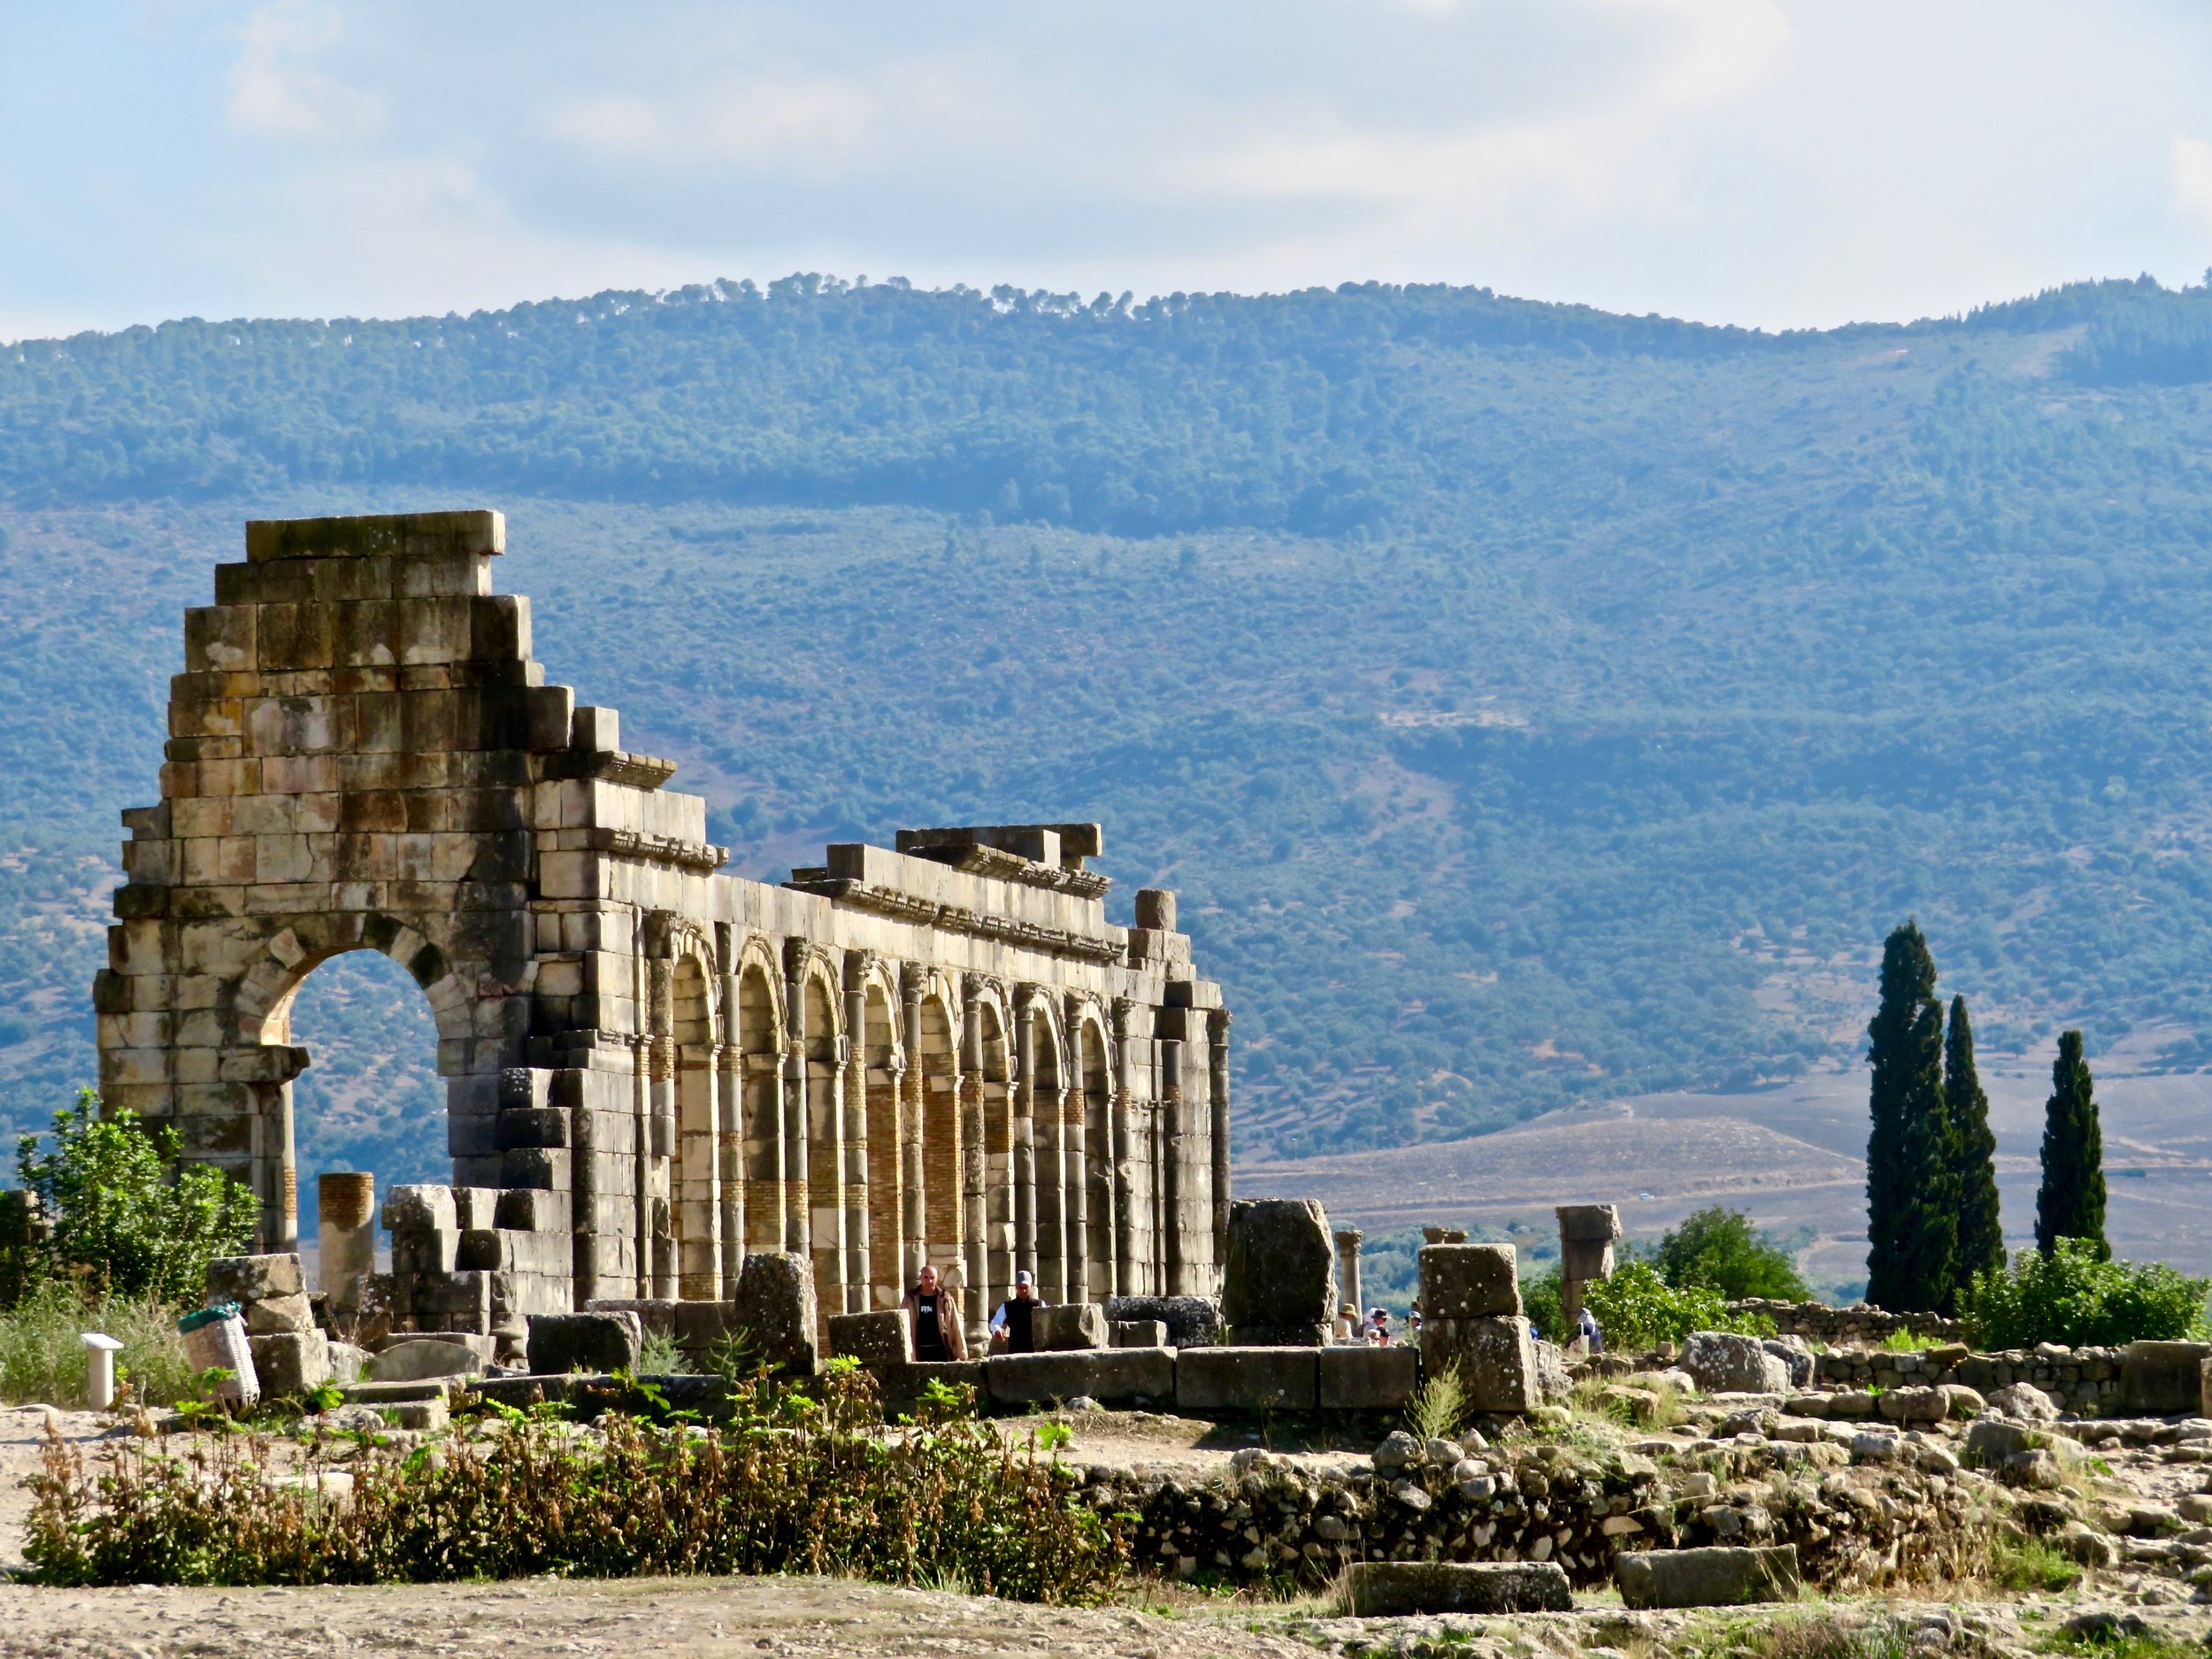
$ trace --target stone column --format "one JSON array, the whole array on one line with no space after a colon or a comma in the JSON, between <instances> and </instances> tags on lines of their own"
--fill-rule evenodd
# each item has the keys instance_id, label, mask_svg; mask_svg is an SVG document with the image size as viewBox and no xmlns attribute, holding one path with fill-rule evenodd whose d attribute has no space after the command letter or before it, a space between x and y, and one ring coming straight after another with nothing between
<instances>
[{"instance_id":1,"label":"stone column","mask_svg":"<svg viewBox=\"0 0 2212 1659\"><path fill-rule=\"evenodd\" d=\"M1623 1235L1616 1206L1607 1204L1557 1206L1555 1211L1561 1231L1562 1294L1563 1315L1571 1325L1582 1310L1585 1286L1589 1280L1609 1278L1614 1265L1613 1244Z\"/></svg>"},{"instance_id":2,"label":"stone column","mask_svg":"<svg viewBox=\"0 0 2212 1659\"><path fill-rule=\"evenodd\" d=\"M875 959L870 952L849 952L846 957L844 986L846 1043L843 1082L844 1117L840 1198L844 1210L846 1284L843 1309L849 1314L870 1310L872 1277L867 1156L868 1130L865 982Z\"/></svg>"},{"instance_id":3,"label":"stone column","mask_svg":"<svg viewBox=\"0 0 2212 1659\"><path fill-rule=\"evenodd\" d=\"M959 1088L963 1136L962 1158L963 1200L967 1216L967 1270L964 1302L972 1342L979 1343L992 1310L988 1263L988 1218L986 1178L987 1164L981 1060L981 1028L979 1007L979 987L972 974L964 990L961 1039L962 1072Z\"/></svg>"},{"instance_id":4,"label":"stone column","mask_svg":"<svg viewBox=\"0 0 2212 1659\"><path fill-rule=\"evenodd\" d=\"M365 1283L374 1270L375 1225L374 1176L369 1173L329 1171L319 1175L319 1278L331 1315L343 1317L358 1313Z\"/></svg>"},{"instance_id":5,"label":"stone column","mask_svg":"<svg viewBox=\"0 0 2212 1659\"><path fill-rule=\"evenodd\" d=\"M1015 1236L1013 1256L1017 1266L1039 1275L1039 1222L1037 1204L1034 1078L1035 1074L1036 1016L1034 987L1017 987L1015 994L1016 1045L1012 1090L1012 1209Z\"/></svg>"},{"instance_id":6,"label":"stone column","mask_svg":"<svg viewBox=\"0 0 2212 1659\"><path fill-rule=\"evenodd\" d=\"M1079 1085L1064 1090L1060 1105L1062 1123L1061 1182L1066 1253L1064 1257L1066 1288L1064 1300L1073 1303L1091 1301L1088 1210L1089 1159L1087 1095Z\"/></svg>"},{"instance_id":7,"label":"stone column","mask_svg":"<svg viewBox=\"0 0 2212 1659\"><path fill-rule=\"evenodd\" d=\"M1183 1041L1178 1026L1173 1035L1163 1035L1158 1041L1160 1077L1160 1201L1161 1231L1158 1247L1164 1279L1164 1294L1171 1296L1190 1294L1186 1264L1183 1205ZM1162 1010L1171 1015L1181 1010Z\"/></svg>"},{"instance_id":8,"label":"stone column","mask_svg":"<svg viewBox=\"0 0 2212 1659\"><path fill-rule=\"evenodd\" d=\"M1134 1153L1129 1071L1129 1016L1133 1004L1129 998L1117 997L1111 1006L1112 1064L1110 1156L1115 1165L1112 1224L1116 1294L1138 1294L1135 1243L1135 1219L1132 1195Z\"/></svg>"},{"instance_id":9,"label":"stone column","mask_svg":"<svg viewBox=\"0 0 2212 1659\"><path fill-rule=\"evenodd\" d=\"M923 1134L925 1071L921 1058L923 1001L926 976L918 964L902 964L900 977L901 1018L907 1065L901 1081L906 1106L902 1118L900 1149L903 1173L902 1286L913 1285L926 1257L926 1171Z\"/></svg>"},{"instance_id":10,"label":"stone column","mask_svg":"<svg viewBox=\"0 0 2212 1659\"><path fill-rule=\"evenodd\" d=\"M1232 1201L1231 1175L1229 1041L1230 1013L1225 1010L1213 1010L1208 1016L1213 1241L1213 1261L1216 1276L1225 1271L1229 1217Z\"/></svg>"},{"instance_id":11,"label":"stone column","mask_svg":"<svg viewBox=\"0 0 2212 1659\"><path fill-rule=\"evenodd\" d=\"M1365 1313L1360 1275L1360 1247L1364 1234L1358 1229L1339 1229L1333 1234L1339 1255L1339 1276L1341 1298L1355 1310L1356 1331L1358 1319L1363 1319Z\"/></svg>"},{"instance_id":12,"label":"stone column","mask_svg":"<svg viewBox=\"0 0 2212 1659\"><path fill-rule=\"evenodd\" d=\"M744 1056L733 1042L725 1042L716 1047L718 1131L718 1164L719 1177L721 1280L725 1297L733 1294L741 1271L747 1237L747 1173L744 1130ZM735 976L725 976L724 1008L734 1011L736 1002ZM734 1027L733 1012L726 1017L726 1030Z\"/></svg>"}]
</instances>

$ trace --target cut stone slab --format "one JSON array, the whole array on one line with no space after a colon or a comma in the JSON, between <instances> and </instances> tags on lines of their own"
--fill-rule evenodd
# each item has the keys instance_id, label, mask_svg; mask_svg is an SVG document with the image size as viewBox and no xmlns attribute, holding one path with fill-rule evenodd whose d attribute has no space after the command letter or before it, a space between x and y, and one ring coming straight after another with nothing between
<instances>
[{"instance_id":1,"label":"cut stone slab","mask_svg":"<svg viewBox=\"0 0 2212 1659\"><path fill-rule=\"evenodd\" d=\"M1426 1244L1418 1252L1420 1297L1425 1323L1439 1319L1454 1320L1519 1315L1522 1310L1517 1276L1516 1250L1509 1244Z\"/></svg>"},{"instance_id":2,"label":"cut stone slab","mask_svg":"<svg viewBox=\"0 0 2212 1659\"><path fill-rule=\"evenodd\" d=\"M989 1401L999 1405L1025 1405L1087 1397L1102 1403L1164 1402L1175 1399L1179 1357L1173 1350L1162 1348L993 1356L982 1366ZM914 1370L943 1371L948 1367L918 1367Z\"/></svg>"},{"instance_id":3,"label":"cut stone slab","mask_svg":"<svg viewBox=\"0 0 2212 1659\"><path fill-rule=\"evenodd\" d=\"M1480 1317L1428 1319L1424 1325L1422 1351L1425 1363L1439 1366L1448 1363L1457 1366L1471 1411L1498 1414L1524 1414L1542 1403L1534 1346L1526 1320L1517 1315Z\"/></svg>"},{"instance_id":4,"label":"cut stone slab","mask_svg":"<svg viewBox=\"0 0 2212 1659\"><path fill-rule=\"evenodd\" d=\"M1083 1302L1055 1306L1046 1309L1039 1333L1043 1349L1049 1351L1075 1351L1104 1348L1109 1346L1107 1325L1103 1310L1094 1303Z\"/></svg>"},{"instance_id":5,"label":"cut stone slab","mask_svg":"<svg viewBox=\"0 0 2212 1659\"><path fill-rule=\"evenodd\" d=\"M395 1341L370 1359L367 1377L373 1382L411 1382L426 1379L465 1376L480 1372L484 1368L472 1347L463 1344L426 1340Z\"/></svg>"},{"instance_id":6,"label":"cut stone slab","mask_svg":"<svg viewBox=\"0 0 2212 1659\"><path fill-rule=\"evenodd\" d=\"M1108 1322L1109 1346L1117 1348L1148 1348L1171 1346L1168 1327L1164 1321L1154 1319L1115 1319Z\"/></svg>"},{"instance_id":7,"label":"cut stone slab","mask_svg":"<svg viewBox=\"0 0 2212 1659\"><path fill-rule=\"evenodd\" d=\"M331 1379L327 1340L319 1332L278 1333L248 1339L262 1394L265 1398L301 1398Z\"/></svg>"},{"instance_id":8,"label":"cut stone slab","mask_svg":"<svg viewBox=\"0 0 2212 1659\"><path fill-rule=\"evenodd\" d=\"M1349 1569L1349 1601L1354 1617L1402 1617L1448 1613L1493 1614L1571 1610L1570 1583L1557 1563L1517 1562L1467 1563L1425 1562L1355 1562Z\"/></svg>"},{"instance_id":9,"label":"cut stone slab","mask_svg":"<svg viewBox=\"0 0 2212 1659\"><path fill-rule=\"evenodd\" d=\"M1784 1394L1791 1389L1790 1368L1784 1361L1767 1351L1761 1338L1729 1333L1694 1332L1686 1339L1678 1364L1707 1393L1754 1393Z\"/></svg>"},{"instance_id":10,"label":"cut stone slab","mask_svg":"<svg viewBox=\"0 0 2212 1659\"><path fill-rule=\"evenodd\" d=\"M830 1348L833 1355L855 1358L865 1368L872 1371L910 1362L911 1352L909 1317L904 1308L833 1316L827 1320Z\"/></svg>"},{"instance_id":11,"label":"cut stone slab","mask_svg":"<svg viewBox=\"0 0 2212 1659\"><path fill-rule=\"evenodd\" d=\"M746 1255L736 1287L731 1298L730 1327L742 1332L763 1362L794 1377L812 1377L818 1365L817 1297L812 1266L804 1256L794 1252L758 1252ZM532 1370L541 1370L533 1360Z\"/></svg>"},{"instance_id":12,"label":"cut stone slab","mask_svg":"<svg viewBox=\"0 0 2212 1659\"><path fill-rule=\"evenodd\" d=\"M1718 1547L1687 1549L1624 1552L1615 1557L1616 1580L1624 1603L1632 1609L1729 1606L1793 1599L1801 1582L1795 1545L1763 1548Z\"/></svg>"},{"instance_id":13,"label":"cut stone slab","mask_svg":"<svg viewBox=\"0 0 2212 1659\"><path fill-rule=\"evenodd\" d=\"M245 1303L244 1310L246 1327L250 1336L269 1335L312 1332L315 1327L310 1300L303 1294L286 1294Z\"/></svg>"},{"instance_id":14,"label":"cut stone slab","mask_svg":"<svg viewBox=\"0 0 2212 1659\"><path fill-rule=\"evenodd\" d=\"M1335 1249L1325 1211L1313 1200L1267 1199L1235 1201L1230 1210L1221 1303L1221 1317L1231 1328L1325 1326L1334 1314L1336 1300Z\"/></svg>"},{"instance_id":15,"label":"cut stone slab","mask_svg":"<svg viewBox=\"0 0 2212 1659\"><path fill-rule=\"evenodd\" d=\"M529 1370L534 1373L561 1374L569 1372L609 1373L618 1371L635 1371L641 1354L642 1333L638 1316L632 1311L536 1315L529 1317L527 1348Z\"/></svg>"},{"instance_id":16,"label":"cut stone slab","mask_svg":"<svg viewBox=\"0 0 2212 1659\"><path fill-rule=\"evenodd\" d=\"M1106 1302L1106 1314L1110 1322L1157 1320L1167 1325L1170 1345L1178 1349L1216 1345L1221 1340L1222 1317L1218 1302L1198 1296L1112 1296Z\"/></svg>"},{"instance_id":17,"label":"cut stone slab","mask_svg":"<svg viewBox=\"0 0 2212 1659\"><path fill-rule=\"evenodd\" d=\"M1308 1348L1220 1347L1185 1349L1177 1354L1174 1396L1178 1410L1311 1410L1316 1407L1318 1350Z\"/></svg>"},{"instance_id":18,"label":"cut stone slab","mask_svg":"<svg viewBox=\"0 0 2212 1659\"><path fill-rule=\"evenodd\" d=\"M1401 1409L1409 1403L1418 1389L1419 1351L1403 1345L1387 1348L1327 1347L1317 1353L1317 1405L1321 1409L1369 1410Z\"/></svg>"},{"instance_id":19,"label":"cut stone slab","mask_svg":"<svg viewBox=\"0 0 2212 1659\"><path fill-rule=\"evenodd\" d=\"M343 1386L341 1391L346 1403L378 1407L448 1397L449 1379L442 1378L428 1378L409 1381L365 1382Z\"/></svg>"},{"instance_id":20,"label":"cut stone slab","mask_svg":"<svg viewBox=\"0 0 2212 1659\"><path fill-rule=\"evenodd\" d=\"M2194 1414L2201 1409L2203 1364L2212 1357L2212 1344L2181 1341L2139 1340L2129 1343L2123 1351L2120 1377L2120 1397L2125 1409L2147 1415Z\"/></svg>"},{"instance_id":21,"label":"cut stone slab","mask_svg":"<svg viewBox=\"0 0 2212 1659\"><path fill-rule=\"evenodd\" d=\"M280 1297L304 1297L304 1285L299 1257L295 1252L217 1258L209 1263L206 1276L207 1300L209 1306L230 1301L248 1305Z\"/></svg>"}]
</instances>

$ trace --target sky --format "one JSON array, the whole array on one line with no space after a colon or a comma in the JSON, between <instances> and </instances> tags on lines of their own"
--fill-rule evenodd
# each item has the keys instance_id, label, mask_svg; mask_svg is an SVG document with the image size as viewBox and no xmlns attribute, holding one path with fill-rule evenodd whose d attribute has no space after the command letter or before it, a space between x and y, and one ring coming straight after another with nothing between
<instances>
[{"instance_id":1,"label":"sky","mask_svg":"<svg viewBox=\"0 0 2212 1659\"><path fill-rule=\"evenodd\" d=\"M559 0L0 0L0 340L198 317L434 315L595 291L811 272L1080 291L1271 290L1361 280L1468 283L1525 296L1778 328L1942 314L2084 277L2150 274L2177 287L2212 267L2212 7L2199 0L1178 0L732 1L583 6Z\"/></svg>"}]
</instances>

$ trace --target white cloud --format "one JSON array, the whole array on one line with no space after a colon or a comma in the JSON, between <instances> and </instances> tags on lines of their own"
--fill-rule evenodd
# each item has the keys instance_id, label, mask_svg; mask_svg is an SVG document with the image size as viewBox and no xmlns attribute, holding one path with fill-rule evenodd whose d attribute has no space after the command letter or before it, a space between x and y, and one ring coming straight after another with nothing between
<instances>
[{"instance_id":1,"label":"white cloud","mask_svg":"<svg viewBox=\"0 0 2212 1659\"><path fill-rule=\"evenodd\" d=\"M2173 201L2176 211L2212 224L2212 143L2177 134L2172 143Z\"/></svg>"},{"instance_id":2,"label":"white cloud","mask_svg":"<svg viewBox=\"0 0 2212 1659\"><path fill-rule=\"evenodd\" d=\"M241 51L231 70L227 113L234 130L259 135L319 142L372 137L384 127L387 109L380 98L348 86L313 66L314 55L337 43L343 32L343 20L334 8L309 0L270 0L251 15L241 32Z\"/></svg>"}]
</instances>

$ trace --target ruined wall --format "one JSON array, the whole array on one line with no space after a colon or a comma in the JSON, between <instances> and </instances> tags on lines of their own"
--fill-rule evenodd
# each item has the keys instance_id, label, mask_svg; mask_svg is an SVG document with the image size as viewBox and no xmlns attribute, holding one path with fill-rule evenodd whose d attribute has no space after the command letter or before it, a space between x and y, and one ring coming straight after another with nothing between
<instances>
[{"instance_id":1,"label":"ruined wall","mask_svg":"<svg viewBox=\"0 0 2212 1659\"><path fill-rule=\"evenodd\" d=\"M702 799L665 789L674 764L625 749L612 710L581 705L533 660L527 600L492 593L489 562L504 546L501 516L480 511L250 524L244 562L218 567L215 604L187 612L185 672L174 679L159 804L131 810L108 965L95 984L104 1099L181 1128L188 1155L249 1180L262 1201L264 1248L295 1248L297 1226L290 1083L311 1057L288 1041L291 998L319 963L346 949L380 949L409 969L434 1011L455 1183L483 1208L566 1233L565 1261L549 1263L545 1236L474 1241L468 1267L434 1240L414 1269L432 1299L506 1315L599 1297L720 1299L748 1249L797 1249L813 1259L824 1313L890 1305L925 1258L953 1272L978 1320L1025 1268L1054 1301L1214 1290L1227 1198L1228 1018L1216 986L1195 973L1171 893L1141 892L1134 929L1106 923L1095 825L902 830L895 849L842 844L780 887L721 876ZM488 1286L429 1283L475 1271ZM509 1254L530 1272L497 1283Z\"/></svg>"}]
</instances>

